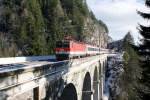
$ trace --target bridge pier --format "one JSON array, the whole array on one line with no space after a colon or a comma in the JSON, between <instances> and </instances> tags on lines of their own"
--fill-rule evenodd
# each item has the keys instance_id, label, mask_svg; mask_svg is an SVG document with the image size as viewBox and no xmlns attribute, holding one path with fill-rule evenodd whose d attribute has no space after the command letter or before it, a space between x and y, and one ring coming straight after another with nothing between
<instances>
[{"instance_id":1,"label":"bridge pier","mask_svg":"<svg viewBox=\"0 0 150 100\"><path fill-rule=\"evenodd\" d=\"M103 100L103 96L104 88L104 80L102 75L101 80L102 80L100 85L101 87L101 99L99 100Z\"/></svg>"},{"instance_id":2,"label":"bridge pier","mask_svg":"<svg viewBox=\"0 0 150 100\"><path fill-rule=\"evenodd\" d=\"M94 91L93 96L93 100L98 100L98 95L99 97L98 90L99 89L98 86L99 82L97 81L99 80L98 77L99 77L97 67L95 67L93 81L93 89Z\"/></svg>"},{"instance_id":3,"label":"bridge pier","mask_svg":"<svg viewBox=\"0 0 150 100\"><path fill-rule=\"evenodd\" d=\"M100 92L99 87L100 81L98 80L99 81L94 81L93 87L94 91L93 96L93 100L100 100Z\"/></svg>"}]
</instances>

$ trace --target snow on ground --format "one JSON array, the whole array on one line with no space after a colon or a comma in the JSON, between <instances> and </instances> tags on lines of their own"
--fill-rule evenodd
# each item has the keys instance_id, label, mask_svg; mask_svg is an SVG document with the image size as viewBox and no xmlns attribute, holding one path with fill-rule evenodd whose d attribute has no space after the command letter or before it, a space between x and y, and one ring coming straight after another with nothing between
<instances>
[{"instance_id":1,"label":"snow on ground","mask_svg":"<svg viewBox=\"0 0 150 100\"><path fill-rule=\"evenodd\" d=\"M109 94L104 94L103 96L103 100L109 100Z\"/></svg>"},{"instance_id":2,"label":"snow on ground","mask_svg":"<svg viewBox=\"0 0 150 100\"><path fill-rule=\"evenodd\" d=\"M123 62L122 55L123 54L118 54L117 56L111 57L108 59L108 65L106 77L104 90L103 99L104 100L110 100L110 91L115 91L115 93L119 93L120 90L116 83L118 76L119 78L119 74L121 74L124 70L123 69L122 60Z\"/></svg>"}]
</instances>

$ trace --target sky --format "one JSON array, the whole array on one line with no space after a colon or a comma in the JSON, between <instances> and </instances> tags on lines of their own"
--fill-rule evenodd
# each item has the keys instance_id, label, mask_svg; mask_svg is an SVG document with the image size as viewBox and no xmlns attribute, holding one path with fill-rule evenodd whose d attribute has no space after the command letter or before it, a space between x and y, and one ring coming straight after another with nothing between
<instances>
[{"instance_id":1,"label":"sky","mask_svg":"<svg viewBox=\"0 0 150 100\"><path fill-rule=\"evenodd\" d=\"M147 25L148 25L148 22L141 17L141 16L137 14L137 10L140 11L144 12L148 12L148 10L144 3L144 0L87 0L87 4L88 4L90 10L92 10L95 15L97 19L101 19L107 25L109 30L109 34L113 39L114 40L118 40L123 38L128 31L130 31L132 34L134 38L136 43L138 42L140 36L137 29L138 25L138 24Z\"/></svg>"}]
</instances>

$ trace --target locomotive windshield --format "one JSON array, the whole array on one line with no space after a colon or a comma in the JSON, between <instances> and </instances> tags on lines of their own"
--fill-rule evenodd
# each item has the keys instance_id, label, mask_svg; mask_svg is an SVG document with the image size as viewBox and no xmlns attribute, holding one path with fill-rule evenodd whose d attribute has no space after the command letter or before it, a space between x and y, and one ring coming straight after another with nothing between
<instances>
[{"instance_id":1,"label":"locomotive windshield","mask_svg":"<svg viewBox=\"0 0 150 100\"><path fill-rule=\"evenodd\" d=\"M57 41L56 46L58 48L68 48L69 46L69 41L63 41L65 42L59 41Z\"/></svg>"},{"instance_id":2,"label":"locomotive windshield","mask_svg":"<svg viewBox=\"0 0 150 100\"><path fill-rule=\"evenodd\" d=\"M69 46L69 42L67 41L66 40L63 44L64 49L65 48L68 48Z\"/></svg>"}]
</instances>

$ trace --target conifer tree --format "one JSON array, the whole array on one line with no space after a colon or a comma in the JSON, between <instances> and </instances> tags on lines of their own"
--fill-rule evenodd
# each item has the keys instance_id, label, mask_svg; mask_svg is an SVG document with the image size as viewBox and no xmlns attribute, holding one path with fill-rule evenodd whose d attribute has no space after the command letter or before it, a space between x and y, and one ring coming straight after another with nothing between
<instances>
[{"instance_id":1,"label":"conifer tree","mask_svg":"<svg viewBox=\"0 0 150 100\"><path fill-rule=\"evenodd\" d=\"M134 44L134 40L133 36L132 36L130 31L125 35L124 40L125 41L129 42L130 44Z\"/></svg>"},{"instance_id":2,"label":"conifer tree","mask_svg":"<svg viewBox=\"0 0 150 100\"><path fill-rule=\"evenodd\" d=\"M141 94L139 94L139 90L142 88L140 88L141 84L139 81L141 77L141 72L142 72L139 62L139 57L137 52L136 47L133 43L134 43L134 39L130 33L129 31L125 36L123 40L122 47L124 52L123 57L124 60L123 63L124 68L123 66L124 72L118 77L120 77L119 86L121 91L119 95L113 100L141 100Z\"/></svg>"},{"instance_id":3,"label":"conifer tree","mask_svg":"<svg viewBox=\"0 0 150 100\"><path fill-rule=\"evenodd\" d=\"M140 53L142 57L141 56L142 60L143 74L142 82L144 85L143 89L142 87L143 98L141 99L146 100L148 99L146 98L150 98L150 26L139 25L139 32L142 36L143 38L141 40L142 43L140 44L139 49L139 53ZM150 18L150 13L146 13L138 11L138 15L139 14L145 19L149 20ZM146 0L145 3L146 6L149 7L150 7L150 0Z\"/></svg>"}]
</instances>

